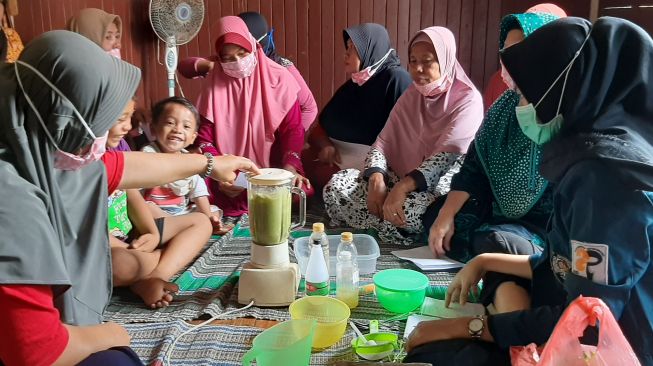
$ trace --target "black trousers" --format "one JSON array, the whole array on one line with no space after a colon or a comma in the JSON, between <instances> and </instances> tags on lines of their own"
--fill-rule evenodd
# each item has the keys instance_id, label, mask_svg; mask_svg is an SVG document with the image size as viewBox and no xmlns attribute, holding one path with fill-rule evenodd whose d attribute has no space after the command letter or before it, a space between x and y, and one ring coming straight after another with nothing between
<instances>
[{"instance_id":1,"label":"black trousers","mask_svg":"<svg viewBox=\"0 0 653 366\"><path fill-rule=\"evenodd\" d=\"M455 340L450 340L427 343L412 350L403 361L404 363L419 362L430 363L435 366L445 365L468 366L510 366L510 360L509 351L501 349L493 343L463 339L457 339Z\"/></svg>"}]
</instances>

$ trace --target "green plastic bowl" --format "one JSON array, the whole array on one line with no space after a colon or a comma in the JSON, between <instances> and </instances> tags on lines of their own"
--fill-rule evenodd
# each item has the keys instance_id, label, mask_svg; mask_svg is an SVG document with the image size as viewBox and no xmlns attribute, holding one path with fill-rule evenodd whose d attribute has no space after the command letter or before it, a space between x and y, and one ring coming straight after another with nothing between
<instances>
[{"instance_id":1,"label":"green plastic bowl","mask_svg":"<svg viewBox=\"0 0 653 366\"><path fill-rule=\"evenodd\" d=\"M387 269L379 272L372 277L375 285L375 292L378 299L382 306L389 311L396 313L407 313L421 306L424 301L426 292L429 282L428 277L417 271L405 269Z\"/></svg>"},{"instance_id":2,"label":"green plastic bowl","mask_svg":"<svg viewBox=\"0 0 653 366\"><path fill-rule=\"evenodd\" d=\"M375 361L381 360L393 354L396 349L398 349L398 335L393 333L387 333L373 333L365 335L365 337L368 341L372 341L376 342L376 345L368 345L359 337L352 339L351 344L357 354L366 360Z\"/></svg>"}]
</instances>

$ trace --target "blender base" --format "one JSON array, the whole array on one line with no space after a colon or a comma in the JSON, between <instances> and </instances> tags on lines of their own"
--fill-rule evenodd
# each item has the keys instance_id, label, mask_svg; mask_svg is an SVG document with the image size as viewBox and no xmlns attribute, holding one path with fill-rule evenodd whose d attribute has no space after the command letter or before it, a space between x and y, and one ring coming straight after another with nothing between
<instances>
[{"instance_id":1,"label":"blender base","mask_svg":"<svg viewBox=\"0 0 653 366\"><path fill-rule=\"evenodd\" d=\"M258 268L249 261L243 265L238 285L238 303L243 304L248 304L253 300L255 306L266 306L270 307L283 306L287 306L295 300L301 277L299 266L294 263L290 263L286 266L281 268Z\"/></svg>"}]
</instances>

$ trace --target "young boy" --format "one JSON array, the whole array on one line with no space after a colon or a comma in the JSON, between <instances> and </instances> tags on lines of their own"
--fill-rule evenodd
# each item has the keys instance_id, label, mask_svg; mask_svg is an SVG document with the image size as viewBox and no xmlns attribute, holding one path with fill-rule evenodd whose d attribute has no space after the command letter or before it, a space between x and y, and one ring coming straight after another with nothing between
<instances>
[{"instance_id":1,"label":"young boy","mask_svg":"<svg viewBox=\"0 0 653 366\"><path fill-rule=\"evenodd\" d=\"M143 152L181 154L189 152L185 148L193 143L197 135L199 124L199 114L194 105L184 98L173 96L160 101L152 108L152 121L151 128L156 141L142 148ZM145 200L158 206L162 210L153 210L153 216L162 217L169 215L179 215L194 210L202 213L209 217L214 228L214 233L224 233L219 208L210 205L208 197L209 193L205 182L198 174L185 179L179 180L165 185L147 189L143 192ZM189 206L192 201L196 207Z\"/></svg>"},{"instance_id":2,"label":"young boy","mask_svg":"<svg viewBox=\"0 0 653 366\"><path fill-rule=\"evenodd\" d=\"M147 306L154 308L167 306L172 299L172 293L177 292L177 286L167 281L197 256L211 235L211 226L205 215L200 213L191 213L183 215L154 218L140 191L132 190L110 192L109 201L109 228L112 253L113 281L115 286L129 286L132 291L141 297ZM125 110L118 123L109 130L107 141L107 148L115 148L124 135L131 127L131 115L134 109L133 100Z\"/></svg>"}]
</instances>

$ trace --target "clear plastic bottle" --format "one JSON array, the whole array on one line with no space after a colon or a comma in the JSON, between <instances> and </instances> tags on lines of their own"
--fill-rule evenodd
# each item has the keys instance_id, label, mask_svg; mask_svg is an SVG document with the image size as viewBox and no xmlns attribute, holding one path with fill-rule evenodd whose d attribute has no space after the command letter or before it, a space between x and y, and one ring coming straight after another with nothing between
<instances>
[{"instance_id":1,"label":"clear plastic bottle","mask_svg":"<svg viewBox=\"0 0 653 366\"><path fill-rule=\"evenodd\" d=\"M315 240L311 242L311 249L305 277L306 296L329 296L329 274L322 250L321 244L320 240Z\"/></svg>"},{"instance_id":2,"label":"clear plastic bottle","mask_svg":"<svg viewBox=\"0 0 653 366\"><path fill-rule=\"evenodd\" d=\"M308 242L312 244L315 240L319 240L321 245L327 268L328 273L331 273L330 262L329 241L327 236L325 232L325 228L323 223L318 222L313 224L313 231Z\"/></svg>"},{"instance_id":3,"label":"clear plastic bottle","mask_svg":"<svg viewBox=\"0 0 653 366\"><path fill-rule=\"evenodd\" d=\"M336 282L336 298L342 301L351 308L357 307L359 302L359 272L357 260L357 251L353 241L353 235L349 232L345 232L341 234L341 241L337 249Z\"/></svg>"}]
</instances>

